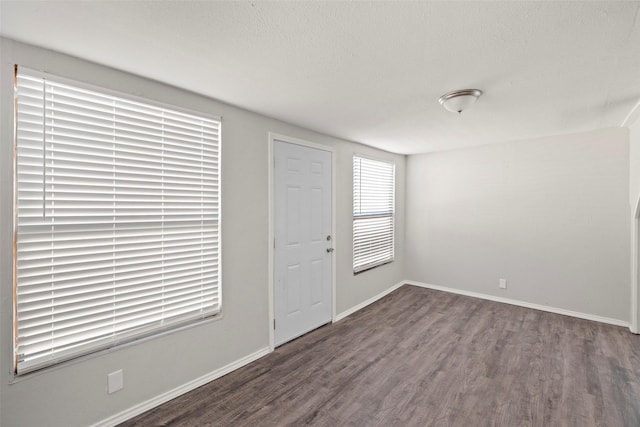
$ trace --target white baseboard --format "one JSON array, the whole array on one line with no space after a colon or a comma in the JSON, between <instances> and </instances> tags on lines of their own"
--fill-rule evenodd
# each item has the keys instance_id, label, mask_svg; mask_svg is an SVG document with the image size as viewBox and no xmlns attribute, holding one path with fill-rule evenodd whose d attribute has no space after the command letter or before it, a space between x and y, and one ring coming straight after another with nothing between
<instances>
[{"instance_id":1,"label":"white baseboard","mask_svg":"<svg viewBox=\"0 0 640 427\"><path fill-rule=\"evenodd\" d=\"M92 427L112 427L160 405L166 402L192 390L250 363L262 357L271 352L268 346L253 353L235 361L221 368L206 374L198 378L148 400L94 424Z\"/></svg>"},{"instance_id":2,"label":"white baseboard","mask_svg":"<svg viewBox=\"0 0 640 427\"><path fill-rule=\"evenodd\" d=\"M452 293L539 310L609 324L626 327L630 326L629 322L616 319L583 313L501 297L469 291L408 280L404 280L361 303L335 316L334 322L339 321L382 298L405 284ZM205 384L252 362L268 354L272 351L268 346L207 374L121 412L96 423L90 427L112 427Z\"/></svg>"},{"instance_id":3,"label":"white baseboard","mask_svg":"<svg viewBox=\"0 0 640 427\"><path fill-rule=\"evenodd\" d=\"M336 315L333 321L335 322L339 321L363 308L380 299L397 289L406 283L406 281L403 281L396 284L382 292L372 297L361 303L346 310L341 313Z\"/></svg>"},{"instance_id":4,"label":"white baseboard","mask_svg":"<svg viewBox=\"0 0 640 427\"><path fill-rule=\"evenodd\" d=\"M554 307L526 302L517 300L469 291L452 288L407 280L403 283L420 287L458 294L498 302L534 309L589 320L618 326L629 327L629 322L617 319L568 310Z\"/></svg>"},{"instance_id":5,"label":"white baseboard","mask_svg":"<svg viewBox=\"0 0 640 427\"><path fill-rule=\"evenodd\" d=\"M90 427L113 427L144 412L154 408L166 402L205 384L250 363L272 352L273 348L265 347L255 352L216 370L164 393L96 423ZM380 299L406 283L402 281L373 297L337 315L333 320L334 322L338 321Z\"/></svg>"}]
</instances>

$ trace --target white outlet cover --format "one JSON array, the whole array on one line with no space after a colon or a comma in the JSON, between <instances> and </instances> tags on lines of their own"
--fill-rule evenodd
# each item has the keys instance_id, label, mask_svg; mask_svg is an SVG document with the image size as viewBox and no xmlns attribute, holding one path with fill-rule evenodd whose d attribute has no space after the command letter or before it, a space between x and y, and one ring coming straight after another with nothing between
<instances>
[{"instance_id":1,"label":"white outlet cover","mask_svg":"<svg viewBox=\"0 0 640 427\"><path fill-rule=\"evenodd\" d=\"M499 288L506 289L507 287L507 283L506 279L499 279Z\"/></svg>"},{"instance_id":2,"label":"white outlet cover","mask_svg":"<svg viewBox=\"0 0 640 427\"><path fill-rule=\"evenodd\" d=\"M108 394L115 393L123 388L123 370L118 370L107 375L108 379L108 386L107 390Z\"/></svg>"}]
</instances>

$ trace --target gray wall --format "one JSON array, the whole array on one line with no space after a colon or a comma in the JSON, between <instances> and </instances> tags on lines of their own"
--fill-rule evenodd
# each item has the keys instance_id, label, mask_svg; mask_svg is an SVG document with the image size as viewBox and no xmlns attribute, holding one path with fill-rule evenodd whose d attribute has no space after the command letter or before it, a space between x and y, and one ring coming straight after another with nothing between
<instances>
[{"instance_id":1,"label":"gray wall","mask_svg":"<svg viewBox=\"0 0 640 427\"><path fill-rule=\"evenodd\" d=\"M629 232L629 145L627 129L614 128L585 133L492 145L469 149L413 156L407 160L406 279L620 320L629 322ZM507 278L508 288L504 290L497 288L499 278Z\"/></svg>"},{"instance_id":2,"label":"gray wall","mask_svg":"<svg viewBox=\"0 0 640 427\"><path fill-rule=\"evenodd\" d=\"M630 207L634 214L640 199L640 116L628 130L629 134L630 150L629 156L630 162L630 184L629 188L630 192Z\"/></svg>"},{"instance_id":3,"label":"gray wall","mask_svg":"<svg viewBox=\"0 0 640 427\"><path fill-rule=\"evenodd\" d=\"M0 334L0 426L82 426L102 420L267 347L269 343L268 302L268 131L334 147L337 158L336 234L337 314L384 291L404 278L404 192L405 158L296 127L181 90L63 55L3 39L1 43L0 84L1 127L0 140ZM12 219L13 67L15 63L32 68L181 107L223 116L222 166L223 316L217 320L29 375L15 380L11 379L12 359ZM352 276L352 218L352 156L354 152L396 161L397 183L396 262L357 276ZM124 369L124 389L112 395L106 394L106 374L118 369Z\"/></svg>"}]
</instances>

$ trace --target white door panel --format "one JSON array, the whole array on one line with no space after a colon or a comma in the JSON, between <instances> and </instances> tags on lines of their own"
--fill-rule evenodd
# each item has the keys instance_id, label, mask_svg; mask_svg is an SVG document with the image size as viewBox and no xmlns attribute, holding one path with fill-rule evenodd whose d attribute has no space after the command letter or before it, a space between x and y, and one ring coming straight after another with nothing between
<instances>
[{"instance_id":1,"label":"white door panel","mask_svg":"<svg viewBox=\"0 0 640 427\"><path fill-rule=\"evenodd\" d=\"M331 152L280 141L274 141L275 165L274 195L275 239L274 273L275 277L274 307L276 324L275 329L275 344L279 345L331 321L332 305L332 253L326 250L334 247L331 236Z\"/></svg>"}]
</instances>

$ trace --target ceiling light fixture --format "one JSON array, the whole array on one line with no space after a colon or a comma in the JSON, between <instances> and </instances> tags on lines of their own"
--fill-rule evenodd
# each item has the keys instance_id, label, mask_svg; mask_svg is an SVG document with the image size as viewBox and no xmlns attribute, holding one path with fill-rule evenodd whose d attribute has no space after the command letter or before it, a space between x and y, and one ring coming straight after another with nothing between
<instances>
[{"instance_id":1,"label":"ceiling light fixture","mask_svg":"<svg viewBox=\"0 0 640 427\"><path fill-rule=\"evenodd\" d=\"M442 106L449 111L460 113L475 103L479 97L484 93L480 90L476 89L464 89L462 90L457 90L449 92L440 97L439 101Z\"/></svg>"}]
</instances>

